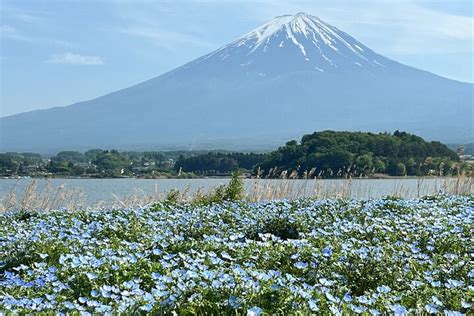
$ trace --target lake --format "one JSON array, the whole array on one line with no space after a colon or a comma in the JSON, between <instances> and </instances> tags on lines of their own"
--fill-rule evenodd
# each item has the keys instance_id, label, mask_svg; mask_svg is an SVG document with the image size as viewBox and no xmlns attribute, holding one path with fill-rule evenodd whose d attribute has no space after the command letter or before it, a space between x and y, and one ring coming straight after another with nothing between
<instances>
[{"instance_id":1,"label":"lake","mask_svg":"<svg viewBox=\"0 0 474 316\"><path fill-rule=\"evenodd\" d=\"M177 189L191 195L200 190L207 192L219 185L225 184L230 180L225 178L211 179L142 179L127 178L123 179L0 179L0 199L5 200L9 193L13 193L18 201L22 199L26 192L36 198L42 195L47 195L51 198L60 198L60 192L69 194L69 198L79 198L87 205L91 205L101 201L105 203L134 199L138 201L146 197L155 198L162 197L172 189ZM290 198L301 196L308 196L329 197L342 196L361 199L376 198L388 195L395 195L407 198L436 194L441 192L450 194L462 192L473 194L471 179L465 179L461 185L456 178L397 178L395 179L367 179L295 180L245 179L244 182L248 195L257 199ZM53 197L54 193L58 197Z\"/></svg>"}]
</instances>

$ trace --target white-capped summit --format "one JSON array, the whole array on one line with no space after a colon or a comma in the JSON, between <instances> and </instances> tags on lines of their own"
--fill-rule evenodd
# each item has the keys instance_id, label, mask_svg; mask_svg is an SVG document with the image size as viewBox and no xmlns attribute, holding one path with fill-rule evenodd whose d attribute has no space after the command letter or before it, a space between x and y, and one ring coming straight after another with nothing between
<instances>
[{"instance_id":1,"label":"white-capped summit","mask_svg":"<svg viewBox=\"0 0 474 316\"><path fill-rule=\"evenodd\" d=\"M256 73L272 73L275 66L282 63L291 64L295 70L310 70L322 72L327 71L353 71L354 69L366 67L370 71L382 71L390 62L367 47L346 33L314 16L301 12L294 15L285 15L279 16L251 31L232 42L196 61L199 62L210 59L214 62L222 61L228 64L234 62ZM263 58L266 60L257 69L253 69L257 61ZM273 69L266 69L264 65L271 61Z\"/></svg>"}]
</instances>

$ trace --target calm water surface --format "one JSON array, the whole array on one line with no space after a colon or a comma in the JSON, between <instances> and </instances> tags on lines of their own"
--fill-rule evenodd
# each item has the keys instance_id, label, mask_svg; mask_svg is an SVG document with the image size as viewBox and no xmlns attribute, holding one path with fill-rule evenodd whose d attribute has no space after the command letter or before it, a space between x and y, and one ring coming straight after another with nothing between
<instances>
[{"instance_id":1,"label":"calm water surface","mask_svg":"<svg viewBox=\"0 0 474 316\"><path fill-rule=\"evenodd\" d=\"M354 179L350 181L346 180L275 180L259 179L256 185L255 180L249 179L244 180L247 192L251 194L257 194L269 198L307 196L314 196L329 197L342 194L355 198L375 198L390 195L397 195L408 198L445 192L455 186L456 179L434 178L408 178L406 179ZM81 192L89 203L100 201L111 201L128 197L133 195L138 196L163 194L175 188L181 191L188 189L191 194L200 188L207 191L219 185L228 183L229 179L138 179L129 178L125 179L36 179L37 193L50 187ZM27 187L34 180L30 179L0 179L0 195L4 196L11 192L21 197Z\"/></svg>"}]
</instances>

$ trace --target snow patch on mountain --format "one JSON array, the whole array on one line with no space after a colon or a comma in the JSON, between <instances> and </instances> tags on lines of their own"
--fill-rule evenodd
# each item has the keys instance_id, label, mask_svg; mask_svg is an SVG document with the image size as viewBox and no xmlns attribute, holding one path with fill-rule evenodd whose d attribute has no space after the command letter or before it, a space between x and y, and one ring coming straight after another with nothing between
<instances>
[{"instance_id":1,"label":"snow patch on mountain","mask_svg":"<svg viewBox=\"0 0 474 316\"><path fill-rule=\"evenodd\" d=\"M229 44L195 61L195 63L201 63L206 60L209 64L209 59L213 60L213 64L225 63L226 68L232 64L244 67L246 72L257 74L264 72L269 74L281 72L280 66L297 71L326 71L330 72L341 71L351 72L355 69L375 72L384 70L390 62L385 62L385 58L375 53L370 49L347 34L316 17L303 13L292 15L279 16L242 36ZM284 67L280 62L276 64L275 60L281 61L283 56L287 56ZM297 54L290 53L293 49Z\"/></svg>"}]
</instances>

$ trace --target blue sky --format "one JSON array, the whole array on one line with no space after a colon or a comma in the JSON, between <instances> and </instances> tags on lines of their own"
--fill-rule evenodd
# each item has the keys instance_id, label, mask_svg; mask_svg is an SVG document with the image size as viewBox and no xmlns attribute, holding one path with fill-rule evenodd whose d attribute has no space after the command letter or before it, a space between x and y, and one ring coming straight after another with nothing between
<instances>
[{"instance_id":1,"label":"blue sky","mask_svg":"<svg viewBox=\"0 0 474 316\"><path fill-rule=\"evenodd\" d=\"M473 5L471 0L447 0L439 1L417 0L360 0L356 1L320 0L260 0L256 1L236 0L140 1L100 0L64 1L56 0L0 0L0 34L1 98L0 117L36 109L67 105L99 96L152 78L222 46L278 15L291 14L302 11L316 16L350 34L377 52L403 63L460 81L473 82L474 29Z\"/></svg>"}]
</instances>

